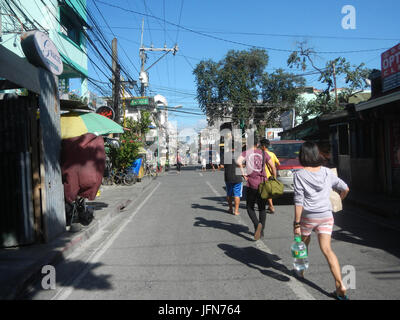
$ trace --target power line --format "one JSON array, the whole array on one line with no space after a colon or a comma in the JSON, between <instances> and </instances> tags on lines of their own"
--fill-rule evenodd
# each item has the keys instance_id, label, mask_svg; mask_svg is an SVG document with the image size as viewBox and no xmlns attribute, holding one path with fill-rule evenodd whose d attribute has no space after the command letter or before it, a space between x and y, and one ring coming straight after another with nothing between
<instances>
[{"instance_id":1,"label":"power line","mask_svg":"<svg viewBox=\"0 0 400 320\"><path fill-rule=\"evenodd\" d=\"M254 48L258 48L272 51L285 52L292 52L297 50L292 50L275 48L260 46L252 45L236 41L229 40L207 34L194 30L185 27L165 20L164 21L169 24L193 33L206 37L225 42L243 46ZM313 52L320 54L339 54L360 53L364 52L381 51L389 49L387 48L378 48L374 49L357 50L345 51L327 51ZM98 0L92 0L103 4L107 6L113 7L128 12L130 12L163 21L163 19L149 14L126 9L116 5L111 4Z\"/></svg>"},{"instance_id":2,"label":"power line","mask_svg":"<svg viewBox=\"0 0 400 320\"><path fill-rule=\"evenodd\" d=\"M297 34L285 34L263 33L248 32L228 31L221 31L201 30L197 29L197 31L210 34L228 34L235 35L258 36L282 37L297 38L313 38L326 39L349 40L357 40L380 41L399 41L400 37L398 38L389 38L367 37L344 37L325 35L311 35L303 34L305 35ZM118 29L135 29L139 30L140 28L129 27L119 26L114 26L111 28ZM164 31L161 29L154 28L150 30L157 31ZM182 30L182 32L190 32L192 31L186 30ZM172 30L166 30L169 31L174 31ZM165 21L165 15L164 18Z\"/></svg>"},{"instance_id":3,"label":"power line","mask_svg":"<svg viewBox=\"0 0 400 320\"><path fill-rule=\"evenodd\" d=\"M109 56L114 59L111 53L111 48L110 41L107 40L99 26L96 20L88 8L82 2L82 0L78 0L78 2L81 7L86 13L93 24L95 29L99 35L96 34L93 29L90 29L101 45ZM98 49L94 44L87 32L84 31L83 33L91 44L95 51L108 68L110 69L112 74L114 73L112 68L100 53ZM120 66L120 70L126 75L127 79L132 79L127 69L120 60L115 62ZM130 59L123 47L122 49L127 57L134 67L137 70L134 64ZM72 8L78 15L77 9L72 4ZM108 24L104 18L100 10L97 8L102 16L106 24ZM127 91L131 94L130 90ZM113 32L110 27L110 31Z\"/></svg>"},{"instance_id":4,"label":"power line","mask_svg":"<svg viewBox=\"0 0 400 320\"><path fill-rule=\"evenodd\" d=\"M95 1L93 2L96 8L106 24L109 29L113 35L115 38L116 36L111 28L107 22L104 16L99 9ZM139 71L134 64L130 59L124 48L121 46L120 46L126 56L131 63L133 67L134 67L138 74L139 74Z\"/></svg>"},{"instance_id":5,"label":"power line","mask_svg":"<svg viewBox=\"0 0 400 320\"><path fill-rule=\"evenodd\" d=\"M177 43L180 29L179 27L180 27L182 13L184 2L184 0L181 0L181 5L179 17L177 30L177 34L175 43Z\"/></svg>"}]
</instances>

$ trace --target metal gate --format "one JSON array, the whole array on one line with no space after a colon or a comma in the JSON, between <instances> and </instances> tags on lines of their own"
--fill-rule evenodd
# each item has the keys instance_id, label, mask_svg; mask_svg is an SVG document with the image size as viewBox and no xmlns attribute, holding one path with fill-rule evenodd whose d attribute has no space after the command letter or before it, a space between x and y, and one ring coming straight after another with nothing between
<instances>
[{"instance_id":1,"label":"metal gate","mask_svg":"<svg viewBox=\"0 0 400 320\"><path fill-rule=\"evenodd\" d=\"M32 121L36 120L37 100L33 97L19 97L9 100L0 100L0 182L1 186L0 241L0 247L6 247L30 244L35 242L35 219L32 192L32 142L36 141L35 137L32 137Z\"/></svg>"}]
</instances>

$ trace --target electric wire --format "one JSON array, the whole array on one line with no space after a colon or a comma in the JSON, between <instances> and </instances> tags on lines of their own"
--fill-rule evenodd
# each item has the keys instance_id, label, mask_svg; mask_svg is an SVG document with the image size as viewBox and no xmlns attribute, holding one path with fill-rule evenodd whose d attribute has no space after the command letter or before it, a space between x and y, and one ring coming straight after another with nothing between
<instances>
[{"instance_id":1,"label":"electric wire","mask_svg":"<svg viewBox=\"0 0 400 320\"><path fill-rule=\"evenodd\" d=\"M230 40L214 36L201 32L194 30L188 28L183 26L180 26L172 22L164 20L169 24L188 31L196 34L216 40L234 44L254 48L264 49L267 50L281 52L289 52L291 53L297 50L282 49L278 48L274 48L256 45L253 45L241 42L235 41ZM324 54L342 54L359 53L366 52L381 51L389 49L387 48L378 48L374 49L351 50L347 51L317 51L313 53ZM107 3L100 0L92 0L103 4L107 6L114 7L126 12L130 12L162 21L164 19L148 14L126 9L116 5Z\"/></svg>"},{"instance_id":2,"label":"electric wire","mask_svg":"<svg viewBox=\"0 0 400 320\"><path fill-rule=\"evenodd\" d=\"M399 41L400 37L398 38L390 38L368 37L344 37L325 35L311 35L303 34L305 35L297 34L284 34L262 33L249 32L227 31L219 31L205 30L201 30L201 28L191 27L191 29L194 29L200 32L208 33L223 34L241 35L252 36L265 36L278 37L301 38L311 38L326 39L349 40L355 40L378 41ZM111 28L118 29L139 29L139 28L119 26L114 26ZM153 28L152 31L163 31L163 29L159 29ZM181 30L181 32L192 32L187 30ZM169 31L174 31L172 30L166 30Z\"/></svg>"}]
</instances>

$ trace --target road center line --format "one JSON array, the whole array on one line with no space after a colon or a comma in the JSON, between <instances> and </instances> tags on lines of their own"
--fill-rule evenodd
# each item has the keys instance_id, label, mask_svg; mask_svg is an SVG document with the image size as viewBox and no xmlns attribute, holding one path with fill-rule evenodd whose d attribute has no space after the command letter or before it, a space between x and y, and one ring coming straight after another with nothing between
<instances>
[{"instance_id":1,"label":"road center line","mask_svg":"<svg viewBox=\"0 0 400 320\"><path fill-rule=\"evenodd\" d=\"M303 284L293 277L278 270L275 270L291 280L285 282L298 298L302 300L316 300L306 289ZM261 240L257 240L255 243L257 248L262 251L268 253L267 257L274 255L277 255L271 251L265 243ZM207 184L213 192L217 197L223 197L210 183L209 181L206 181ZM240 216L234 216L238 222L242 225L247 226L243 221ZM267 259L273 264L275 262L268 258Z\"/></svg>"},{"instance_id":2,"label":"road center line","mask_svg":"<svg viewBox=\"0 0 400 320\"><path fill-rule=\"evenodd\" d=\"M216 195L219 197L221 197L223 196L219 194L218 191L216 191L214 187L211 185L209 181L206 181L206 183L211 189L214 193Z\"/></svg>"},{"instance_id":3,"label":"road center line","mask_svg":"<svg viewBox=\"0 0 400 320\"><path fill-rule=\"evenodd\" d=\"M67 287L60 290L51 300L65 300L71 295L74 290L74 287L77 287L82 280L87 274L90 270L92 266L88 263L94 264L97 263L103 254L110 248L113 243L135 216L144 205L151 197L159 187L162 182L158 182L157 186L151 191L140 205L132 212L127 220L125 220L123 224L117 228L116 232L112 233L106 240L99 244L92 254L90 255L86 261L86 266L82 272L75 278L71 285Z\"/></svg>"}]
</instances>

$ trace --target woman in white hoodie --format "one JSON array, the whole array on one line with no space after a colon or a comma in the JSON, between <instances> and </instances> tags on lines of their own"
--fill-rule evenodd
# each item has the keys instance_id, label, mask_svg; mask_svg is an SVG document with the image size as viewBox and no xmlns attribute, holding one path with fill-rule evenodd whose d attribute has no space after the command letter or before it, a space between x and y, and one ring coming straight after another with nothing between
<instances>
[{"instance_id":1,"label":"woman in white hoodie","mask_svg":"<svg viewBox=\"0 0 400 320\"><path fill-rule=\"evenodd\" d=\"M294 173L294 198L295 208L294 233L302 235L303 242L308 246L310 239L311 232L314 231L318 234L318 239L321 250L328 262L330 269L335 280L336 289L333 293L334 297L341 300L347 300L346 289L342 282L340 266L337 258L331 247L331 236L334 222L331 203L329 197L331 190L334 189L340 191L340 196L342 200L347 196L349 189L346 183L335 175L331 170L325 167L321 166L323 160L319 152L318 146L312 142L305 142L300 149L299 158L301 164L304 168Z\"/></svg>"}]
</instances>

